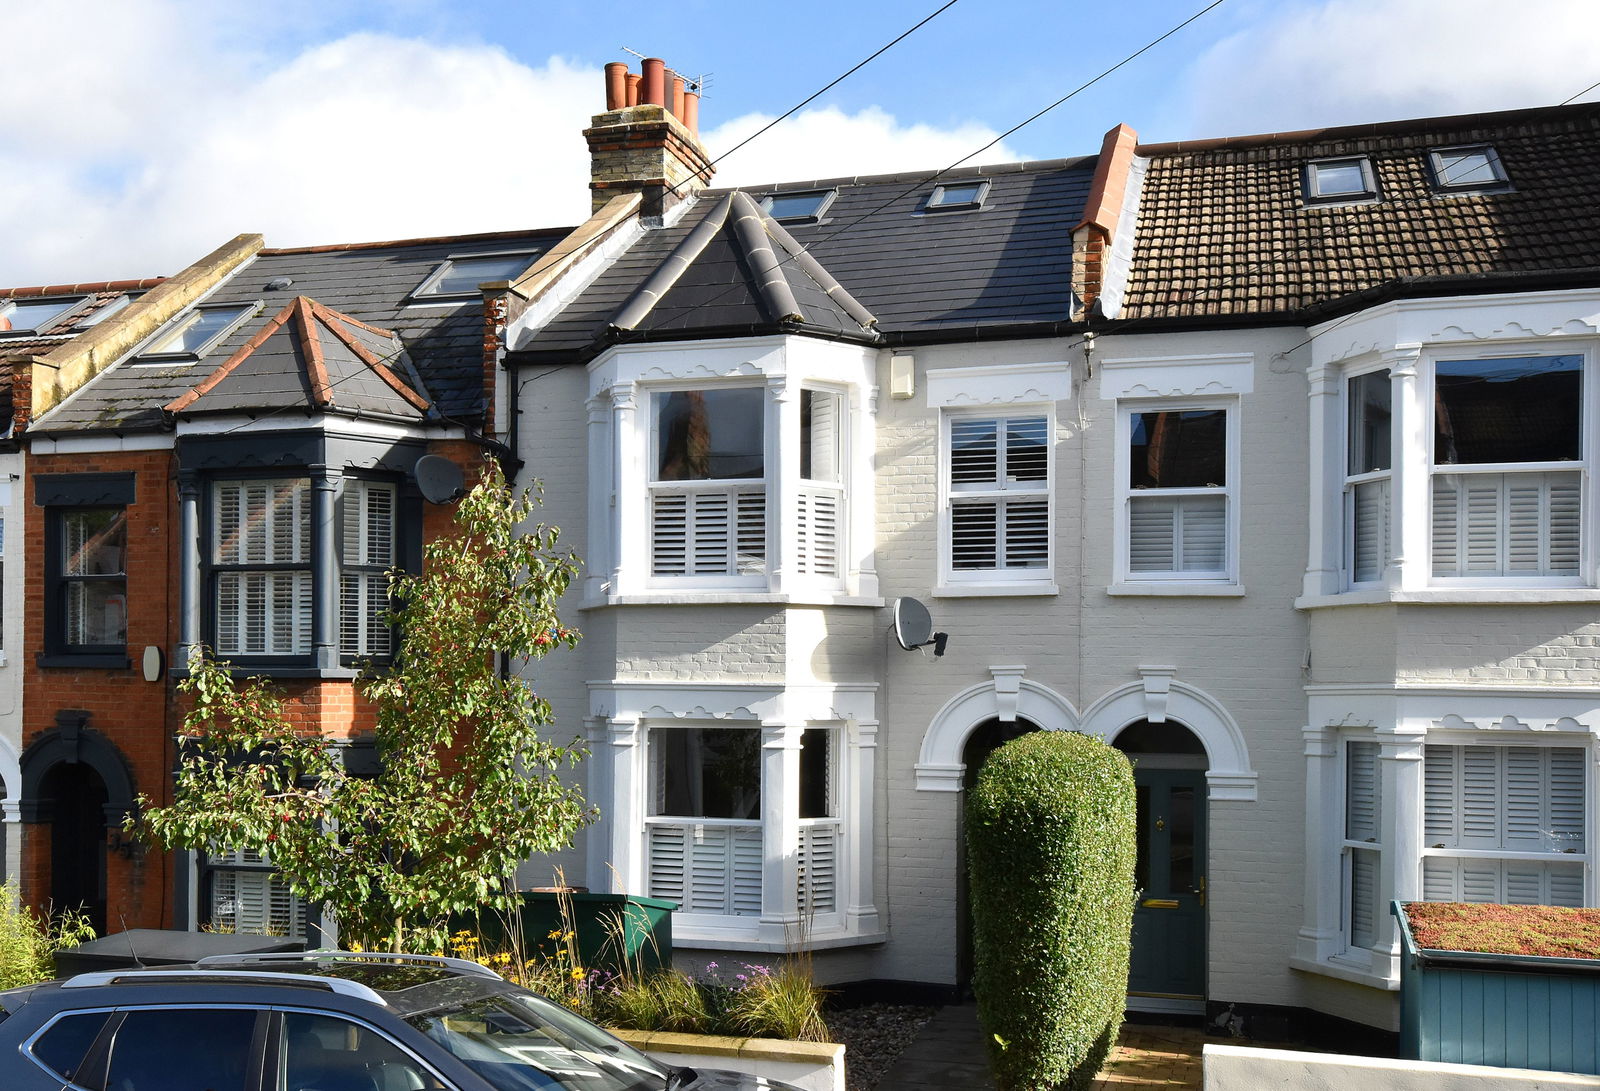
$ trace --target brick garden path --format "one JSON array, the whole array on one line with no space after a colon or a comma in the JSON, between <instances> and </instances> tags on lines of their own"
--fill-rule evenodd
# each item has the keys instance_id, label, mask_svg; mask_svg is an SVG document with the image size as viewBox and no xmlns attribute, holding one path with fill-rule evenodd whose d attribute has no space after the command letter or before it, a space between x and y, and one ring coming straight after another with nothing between
<instances>
[{"instance_id":1,"label":"brick garden path","mask_svg":"<svg viewBox=\"0 0 1600 1091\"><path fill-rule=\"evenodd\" d=\"M942 1008L878 1083L875 1091L893 1091L991 1089L995 1086L987 1064L984 1041L974 1005L970 1003ZM1198 1028L1127 1024L1091 1091L1198 1091L1201 1085L1201 1052L1205 1038Z\"/></svg>"}]
</instances>

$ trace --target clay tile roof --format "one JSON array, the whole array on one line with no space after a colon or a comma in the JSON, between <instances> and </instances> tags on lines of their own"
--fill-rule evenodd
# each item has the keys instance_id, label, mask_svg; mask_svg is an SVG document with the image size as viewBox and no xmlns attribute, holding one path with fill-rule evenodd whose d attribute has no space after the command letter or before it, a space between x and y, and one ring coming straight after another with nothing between
<instances>
[{"instance_id":1,"label":"clay tile roof","mask_svg":"<svg viewBox=\"0 0 1600 1091\"><path fill-rule=\"evenodd\" d=\"M312 411L415 418L425 417L429 402L397 373L405 369L403 348L395 333L369 325L300 295L288 304L209 376L165 407L169 412L186 414L269 411L294 408Z\"/></svg>"},{"instance_id":2,"label":"clay tile roof","mask_svg":"<svg viewBox=\"0 0 1600 1091\"><path fill-rule=\"evenodd\" d=\"M1600 267L1600 203L1593 198L1600 171L1600 104L1583 105L1179 144L1143 146L1138 153L1148 158L1129 284L1122 319L1305 315L1352 294L1413 278L1511 277ZM1301 174L1308 159L1357 155L1369 157L1377 180L1378 200L1360 205L1306 205ZM1446 192L1435 188L1429 171L1428 149L1473 144L1491 144L1510 178L1500 192Z\"/></svg>"}]
</instances>

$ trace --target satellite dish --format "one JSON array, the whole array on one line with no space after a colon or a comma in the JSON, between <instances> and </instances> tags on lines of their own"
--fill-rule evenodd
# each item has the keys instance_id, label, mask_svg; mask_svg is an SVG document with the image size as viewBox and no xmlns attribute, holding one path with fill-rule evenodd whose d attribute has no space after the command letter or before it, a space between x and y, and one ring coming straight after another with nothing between
<instances>
[{"instance_id":1,"label":"satellite dish","mask_svg":"<svg viewBox=\"0 0 1600 1091\"><path fill-rule=\"evenodd\" d=\"M912 650L932 643L935 648L935 656L943 656L948 636L944 633L933 633L930 613L918 599L902 597L897 599L893 608L895 637L904 650Z\"/></svg>"},{"instance_id":2,"label":"satellite dish","mask_svg":"<svg viewBox=\"0 0 1600 1091\"><path fill-rule=\"evenodd\" d=\"M428 502L436 504L448 503L458 499L465 494L464 476L460 467L449 459L436 455L425 455L416 462L414 472L419 490Z\"/></svg>"}]
</instances>

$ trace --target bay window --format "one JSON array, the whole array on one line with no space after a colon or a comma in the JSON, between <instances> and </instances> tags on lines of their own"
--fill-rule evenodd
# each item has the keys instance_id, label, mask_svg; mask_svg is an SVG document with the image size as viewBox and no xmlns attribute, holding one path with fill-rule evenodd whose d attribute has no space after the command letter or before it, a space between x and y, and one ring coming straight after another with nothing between
<instances>
[{"instance_id":1,"label":"bay window","mask_svg":"<svg viewBox=\"0 0 1600 1091\"><path fill-rule=\"evenodd\" d=\"M1573 355L1438 360L1434 367L1431 514L1432 575L1437 580L1492 577L1575 583L1581 580L1584 461L1583 422L1583 356Z\"/></svg>"},{"instance_id":2,"label":"bay window","mask_svg":"<svg viewBox=\"0 0 1600 1091\"><path fill-rule=\"evenodd\" d=\"M389 570L396 562L395 525L398 491L393 483L349 478L344 484L340 560L340 650L342 655L380 657L391 654L393 633L385 613L390 609Z\"/></svg>"},{"instance_id":3,"label":"bay window","mask_svg":"<svg viewBox=\"0 0 1600 1091\"><path fill-rule=\"evenodd\" d=\"M306 908L292 892L265 854L253 850L235 849L206 854L203 863L206 898L204 917L209 929L220 932L301 938L306 936Z\"/></svg>"},{"instance_id":4,"label":"bay window","mask_svg":"<svg viewBox=\"0 0 1600 1091\"><path fill-rule=\"evenodd\" d=\"M1230 581L1234 574L1234 521L1232 483L1235 479L1231 411L1226 406L1131 407L1123 409L1119 466L1122 488L1121 528L1123 578L1129 581Z\"/></svg>"},{"instance_id":5,"label":"bay window","mask_svg":"<svg viewBox=\"0 0 1600 1091\"><path fill-rule=\"evenodd\" d=\"M976 581L1049 581L1052 577L1051 431L1049 414L1031 412L1001 415L990 412L948 411L943 418L946 505L944 542L946 581L953 583Z\"/></svg>"},{"instance_id":6,"label":"bay window","mask_svg":"<svg viewBox=\"0 0 1600 1091\"><path fill-rule=\"evenodd\" d=\"M306 479L262 479L213 483L214 646L219 656L306 655L311 651L313 578L311 546L310 482Z\"/></svg>"},{"instance_id":7,"label":"bay window","mask_svg":"<svg viewBox=\"0 0 1600 1091\"><path fill-rule=\"evenodd\" d=\"M1344 910L1344 929L1348 946L1371 947L1376 941L1384 907L1379 904L1379 876L1382 857L1381 838L1381 782L1378 745L1375 741L1349 740L1344 743L1345 770L1345 815L1341 875Z\"/></svg>"}]
</instances>

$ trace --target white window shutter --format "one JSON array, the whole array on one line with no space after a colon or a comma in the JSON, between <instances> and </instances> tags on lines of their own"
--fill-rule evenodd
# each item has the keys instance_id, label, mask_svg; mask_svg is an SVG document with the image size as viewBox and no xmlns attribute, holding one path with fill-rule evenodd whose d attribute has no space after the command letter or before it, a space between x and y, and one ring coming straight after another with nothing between
<instances>
[{"instance_id":1,"label":"white window shutter","mask_svg":"<svg viewBox=\"0 0 1600 1091\"><path fill-rule=\"evenodd\" d=\"M1390 483L1387 478L1359 483L1351 487L1351 540L1350 577L1353 583L1373 582L1381 579L1386 566L1390 545Z\"/></svg>"},{"instance_id":2,"label":"white window shutter","mask_svg":"<svg viewBox=\"0 0 1600 1091\"><path fill-rule=\"evenodd\" d=\"M1455 787L1455 747L1428 745L1424 749L1424 837L1428 846L1442 846L1454 843L1458 835L1457 809Z\"/></svg>"},{"instance_id":3,"label":"white window shutter","mask_svg":"<svg viewBox=\"0 0 1600 1091\"><path fill-rule=\"evenodd\" d=\"M950 461L952 486L957 492L963 488L982 487L992 488L998 485L1000 474L998 436L1000 421L996 418L954 417L950 423Z\"/></svg>"},{"instance_id":4,"label":"white window shutter","mask_svg":"<svg viewBox=\"0 0 1600 1091\"><path fill-rule=\"evenodd\" d=\"M798 572L803 575L836 578L840 573L840 522L841 494L836 490L802 487L797 493L798 549Z\"/></svg>"},{"instance_id":5,"label":"white window shutter","mask_svg":"<svg viewBox=\"0 0 1600 1091\"><path fill-rule=\"evenodd\" d=\"M756 490L742 490L737 493L737 531L735 564L734 573L741 575L761 575L766 569L766 498L764 489Z\"/></svg>"},{"instance_id":6,"label":"white window shutter","mask_svg":"<svg viewBox=\"0 0 1600 1091\"><path fill-rule=\"evenodd\" d=\"M1347 772L1346 839L1352 841L1377 841L1380 836L1380 802L1379 747L1375 741L1352 741L1347 743Z\"/></svg>"},{"instance_id":7,"label":"white window shutter","mask_svg":"<svg viewBox=\"0 0 1600 1091\"><path fill-rule=\"evenodd\" d=\"M652 571L654 575L671 576L688 574L688 496L681 494L657 493L652 498Z\"/></svg>"},{"instance_id":8,"label":"white window shutter","mask_svg":"<svg viewBox=\"0 0 1600 1091\"><path fill-rule=\"evenodd\" d=\"M734 827L731 841L731 870L730 911L736 915L759 915L762 907L763 830L758 826Z\"/></svg>"},{"instance_id":9,"label":"white window shutter","mask_svg":"<svg viewBox=\"0 0 1600 1091\"><path fill-rule=\"evenodd\" d=\"M1432 573L1438 577L1503 576L1542 577L1575 575L1578 571L1581 542L1581 474L1575 470L1544 473L1436 473L1432 484Z\"/></svg>"},{"instance_id":10,"label":"white window shutter","mask_svg":"<svg viewBox=\"0 0 1600 1091\"><path fill-rule=\"evenodd\" d=\"M343 487L342 514L340 601L340 648L342 655L389 655L392 642L390 626L382 619L389 606L387 573L370 571L372 567L387 569L394 564L396 491L392 484L347 478Z\"/></svg>"},{"instance_id":11,"label":"white window shutter","mask_svg":"<svg viewBox=\"0 0 1600 1091\"><path fill-rule=\"evenodd\" d=\"M1377 904L1380 854L1376 851L1352 849L1351 856L1350 944L1357 947L1370 947L1377 941L1377 923L1380 918Z\"/></svg>"},{"instance_id":12,"label":"white window shutter","mask_svg":"<svg viewBox=\"0 0 1600 1091\"><path fill-rule=\"evenodd\" d=\"M1586 751L1580 747L1560 747L1547 750L1549 767L1547 796L1548 800L1548 829L1553 843L1548 847L1555 851L1585 853L1585 781Z\"/></svg>"},{"instance_id":13,"label":"white window shutter","mask_svg":"<svg viewBox=\"0 0 1600 1091\"><path fill-rule=\"evenodd\" d=\"M651 492L651 572L657 576L759 575L765 571L766 551L765 487L760 485L740 488L718 487L671 491L661 487Z\"/></svg>"},{"instance_id":14,"label":"white window shutter","mask_svg":"<svg viewBox=\"0 0 1600 1091\"><path fill-rule=\"evenodd\" d=\"M1009 568L1042 567L1048 563L1050 530L1048 518L1049 509L1047 502L1029 502L1009 501L1004 506L1005 530L1003 545L1004 555L1002 567Z\"/></svg>"},{"instance_id":15,"label":"white window shutter","mask_svg":"<svg viewBox=\"0 0 1600 1091\"><path fill-rule=\"evenodd\" d=\"M996 501L962 501L951 506L951 564L955 570L970 570L993 569L998 567L998 527L999 505Z\"/></svg>"},{"instance_id":16,"label":"white window shutter","mask_svg":"<svg viewBox=\"0 0 1600 1091\"><path fill-rule=\"evenodd\" d=\"M1501 840L1499 763L1496 748L1483 746L1460 747L1460 820L1459 847L1498 848Z\"/></svg>"},{"instance_id":17,"label":"white window shutter","mask_svg":"<svg viewBox=\"0 0 1600 1091\"><path fill-rule=\"evenodd\" d=\"M651 824L649 828L648 845L648 888L650 896L685 903L686 899L685 879L686 871L686 827L674 824Z\"/></svg>"},{"instance_id":18,"label":"white window shutter","mask_svg":"<svg viewBox=\"0 0 1600 1091\"><path fill-rule=\"evenodd\" d=\"M839 829L838 823L817 823L801 826L798 868L798 898L802 914L826 913L835 911L836 905Z\"/></svg>"},{"instance_id":19,"label":"white window shutter","mask_svg":"<svg viewBox=\"0 0 1600 1091\"><path fill-rule=\"evenodd\" d=\"M1129 570L1138 573L1173 573L1220 572L1226 570L1227 513L1225 496L1178 497L1136 496L1130 498L1129 519Z\"/></svg>"},{"instance_id":20,"label":"white window shutter","mask_svg":"<svg viewBox=\"0 0 1600 1091\"><path fill-rule=\"evenodd\" d=\"M652 822L648 828L648 883L651 896L677 901L682 912L727 915L757 915L761 912L763 860L762 831L759 824L742 825Z\"/></svg>"}]
</instances>

